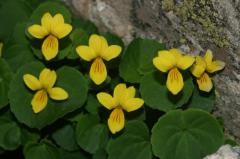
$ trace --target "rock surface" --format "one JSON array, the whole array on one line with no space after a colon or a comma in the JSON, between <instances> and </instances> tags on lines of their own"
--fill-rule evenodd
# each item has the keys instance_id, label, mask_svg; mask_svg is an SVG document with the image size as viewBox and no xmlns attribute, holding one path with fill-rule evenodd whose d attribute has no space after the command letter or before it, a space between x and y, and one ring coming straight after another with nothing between
<instances>
[{"instance_id":1,"label":"rock surface","mask_svg":"<svg viewBox=\"0 0 240 159\"><path fill-rule=\"evenodd\" d=\"M91 20L103 31L110 31L122 37L126 43L130 42L134 37L142 37L155 39L166 44L169 48L174 47L178 47L182 48L186 51L196 54L203 53L207 49L211 49L215 53L215 57L226 62L226 67L224 71L216 76L215 80L217 92L217 98L215 114L224 119L224 123L226 128L226 132L240 138L240 66L239 68L240 60L240 1L238 0L65 0L71 7L76 15L85 17Z\"/></svg>"},{"instance_id":2,"label":"rock surface","mask_svg":"<svg viewBox=\"0 0 240 159\"><path fill-rule=\"evenodd\" d=\"M205 159L240 159L240 147L233 147L229 145L223 145L223 146L219 148L219 150L215 153L204 158Z\"/></svg>"}]
</instances>

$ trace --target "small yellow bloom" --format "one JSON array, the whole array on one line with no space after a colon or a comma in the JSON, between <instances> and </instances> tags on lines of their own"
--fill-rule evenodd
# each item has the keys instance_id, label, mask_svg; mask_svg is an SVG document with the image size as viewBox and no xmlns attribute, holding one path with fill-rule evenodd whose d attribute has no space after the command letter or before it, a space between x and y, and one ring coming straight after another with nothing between
<instances>
[{"instance_id":1,"label":"small yellow bloom","mask_svg":"<svg viewBox=\"0 0 240 159\"><path fill-rule=\"evenodd\" d=\"M2 54L3 43L0 43L0 56L1 58Z\"/></svg>"},{"instance_id":2,"label":"small yellow bloom","mask_svg":"<svg viewBox=\"0 0 240 159\"><path fill-rule=\"evenodd\" d=\"M219 60L213 61L213 55L211 50L207 50L207 51L204 57L198 56L196 58L196 62L193 66L191 70L192 74L196 77L197 77L197 82L200 90L207 92L210 92L213 86L212 80L211 79L208 74L209 73L213 73L217 71L221 70L225 67L225 63Z\"/></svg>"},{"instance_id":3,"label":"small yellow bloom","mask_svg":"<svg viewBox=\"0 0 240 159\"><path fill-rule=\"evenodd\" d=\"M46 13L42 16L41 21L41 25L35 24L31 26L28 28L28 32L34 37L40 39L46 38L45 39L42 45L42 51L43 55L47 61L48 61L56 57L58 53L59 48L59 44L58 39L61 39L65 37L72 31L72 27L70 24L66 24L64 21L64 19L63 15L59 13L55 15L54 14L54 18L50 13ZM47 37L47 38L44 37L48 36Z\"/></svg>"},{"instance_id":4,"label":"small yellow bloom","mask_svg":"<svg viewBox=\"0 0 240 159\"><path fill-rule=\"evenodd\" d=\"M136 91L134 87L132 86L127 88L126 85L126 84L121 83L117 85L114 90L113 96L107 93L101 92L97 94L98 101L106 108L110 110L112 110L113 109L108 120L108 126L111 132L114 134L118 132L124 128L125 123L125 119L123 110L128 111L126 112L131 112L136 110L143 106L144 102L141 98L135 98L135 93Z\"/></svg>"},{"instance_id":5,"label":"small yellow bloom","mask_svg":"<svg viewBox=\"0 0 240 159\"><path fill-rule=\"evenodd\" d=\"M54 100L63 100L67 99L69 95L68 94L65 90L59 87L53 87L57 79L57 75L55 71L50 71L52 70L46 68L42 70L38 79L34 76L30 74L26 74L23 76L23 80L24 80L26 86L33 91L37 91L33 97L32 101L31 102L32 108L34 113L38 113L42 111L47 105L48 99L49 97Z\"/></svg>"},{"instance_id":6,"label":"small yellow bloom","mask_svg":"<svg viewBox=\"0 0 240 159\"><path fill-rule=\"evenodd\" d=\"M122 49L120 46L116 45L110 45L109 47L108 43L104 37L94 34L90 36L89 41L89 46L82 45L77 47L76 50L78 54L83 60L87 61L91 62L90 61L94 60L91 66L90 71L90 78L92 79L95 84L99 85L105 81L107 77L107 70L103 60L109 61L112 59L117 57L121 53Z\"/></svg>"},{"instance_id":7,"label":"small yellow bloom","mask_svg":"<svg viewBox=\"0 0 240 159\"><path fill-rule=\"evenodd\" d=\"M192 56L188 55L183 55L183 53L178 49L173 49L169 50L158 51L158 56L153 59L153 63L156 68L162 72L168 72L167 81L166 85L167 85L168 90L173 94L175 95L179 93L183 88L184 84L182 75L178 69L185 70L191 66L194 62L194 58Z\"/></svg>"}]
</instances>

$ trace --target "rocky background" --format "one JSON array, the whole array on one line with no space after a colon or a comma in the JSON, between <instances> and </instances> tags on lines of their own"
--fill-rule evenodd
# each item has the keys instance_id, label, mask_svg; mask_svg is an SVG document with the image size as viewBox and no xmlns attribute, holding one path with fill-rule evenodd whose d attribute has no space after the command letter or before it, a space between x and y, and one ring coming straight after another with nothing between
<instances>
[{"instance_id":1,"label":"rocky background","mask_svg":"<svg viewBox=\"0 0 240 159\"><path fill-rule=\"evenodd\" d=\"M109 31L115 33L124 39L125 43L129 43L134 37L141 37L155 39L166 44L168 48L175 47L179 47L185 51L195 54L203 54L206 49L211 49L214 53L216 58L225 61L227 65L225 69L222 73L215 76L217 99L216 104L216 108L214 112L217 116L223 118L226 129L226 133L240 139L240 51L240 0L65 0L76 16L84 17L91 20L99 27L101 31Z\"/></svg>"}]
</instances>

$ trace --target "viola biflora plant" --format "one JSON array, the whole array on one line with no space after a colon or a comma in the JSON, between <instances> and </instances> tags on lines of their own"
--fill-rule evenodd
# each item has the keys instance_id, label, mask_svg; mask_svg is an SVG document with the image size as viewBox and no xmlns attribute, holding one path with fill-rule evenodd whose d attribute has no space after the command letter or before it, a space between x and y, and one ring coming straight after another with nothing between
<instances>
[{"instance_id":1,"label":"viola biflora plant","mask_svg":"<svg viewBox=\"0 0 240 159\"><path fill-rule=\"evenodd\" d=\"M98 31L97 27L91 22L85 19L73 17L71 13L63 3L58 1L44 1L11 0L0 3L0 16L2 20L0 30L0 73L0 154L14 153L27 159L110 159L200 159L216 151L226 140L221 122L211 114L214 107L215 97L215 89L212 75L225 68L224 62L213 59L213 53L208 49L204 56L194 56L175 48L167 49L165 45L154 40L137 38L127 45L117 36L108 32L104 33Z\"/></svg>"}]
</instances>

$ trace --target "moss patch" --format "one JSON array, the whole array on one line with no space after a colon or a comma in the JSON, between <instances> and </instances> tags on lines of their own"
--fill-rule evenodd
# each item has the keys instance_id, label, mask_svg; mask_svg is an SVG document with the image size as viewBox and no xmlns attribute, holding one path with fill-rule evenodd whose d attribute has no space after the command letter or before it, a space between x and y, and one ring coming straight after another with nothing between
<instances>
[{"instance_id":1,"label":"moss patch","mask_svg":"<svg viewBox=\"0 0 240 159\"><path fill-rule=\"evenodd\" d=\"M227 35L223 35L223 28L224 24L218 16L217 12L213 9L212 2L211 0L181 0L183 1L177 3L173 0L161 0L161 5L163 10L168 11L172 11L178 16L181 18L183 25L187 30L187 26L188 27L186 22L192 21L195 24L199 24L201 25L204 32L204 36L206 36L207 37L203 39L208 39L209 41L214 42L217 46L222 47L227 46L229 45L229 41L226 36ZM193 31L193 35L198 34L198 32L196 31L191 30L192 33Z\"/></svg>"}]
</instances>

